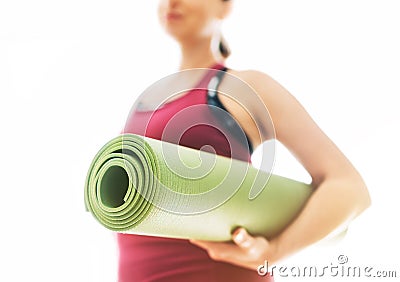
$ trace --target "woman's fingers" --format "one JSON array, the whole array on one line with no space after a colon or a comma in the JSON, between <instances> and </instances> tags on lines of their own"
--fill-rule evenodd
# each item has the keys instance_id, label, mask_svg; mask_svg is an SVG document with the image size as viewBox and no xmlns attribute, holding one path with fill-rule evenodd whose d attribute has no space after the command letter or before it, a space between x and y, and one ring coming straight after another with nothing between
<instances>
[{"instance_id":1,"label":"woman's fingers","mask_svg":"<svg viewBox=\"0 0 400 282\"><path fill-rule=\"evenodd\" d=\"M215 260L226 261L226 258L232 257L236 257L238 252L239 251L237 246L231 243L219 242L200 241L198 240L190 240L191 243L200 247L207 251L208 255L213 259Z\"/></svg>"},{"instance_id":2,"label":"woman's fingers","mask_svg":"<svg viewBox=\"0 0 400 282\"><path fill-rule=\"evenodd\" d=\"M239 246L241 248L245 250L251 249L256 243L256 242L255 238L248 234L246 230L243 228L239 228L233 233L232 238L235 244Z\"/></svg>"},{"instance_id":3,"label":"woman's fingers","mask_svg":"<svg viewBox=\"0 0 400 282\"><path fill-rule=\"evenodd\" d=\"M240 228L232 234L233 242L215 242L192 240L190 242L206 250L210 257L215 260L227 262L251 269L257 269L255 268L267 258L262 257L266 254L269 247L269 243L264 237L252 237L244 228Z\"/></svg>"}]
</instances>

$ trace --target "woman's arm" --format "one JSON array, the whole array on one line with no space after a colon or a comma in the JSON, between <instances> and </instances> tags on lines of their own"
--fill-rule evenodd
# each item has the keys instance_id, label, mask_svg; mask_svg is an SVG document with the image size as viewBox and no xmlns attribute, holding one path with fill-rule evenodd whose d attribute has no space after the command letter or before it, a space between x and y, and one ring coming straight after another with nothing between
<instances>
[{"instance_id":1,"label":"woman's arm","mask_svg":"<svg viewBox=\"0 0 400 282\"><path fill-rule=\"evenodd\" d=\"M260 96L269 110L276 132L276 137L298 160L302 164L312 177L312 185L315 190L301 213L282 233L268 241L264 238L258 237L252 237L242 230L233 234L233 241L237 244L203 242L195 241L194 243L206 249L214 259L228 262L253 269L267 260L271 263L275 263L285 257L325 237L336 229L352 220L370 205L369 193L360 175L344 155L316 124L297 100L280 85L266 74L253 71L248 71L235 74L251 85ZM244 126L251 126L249 123Z\"/></svg>"},{"instance_id":2,"label":"woman's arm","mask_svg":"<svg viewBox=\"0 0 400 282\"><path fill-rule=\"evenodd\" d=\"M279 259L323 238L341 225L354 218L370 205L369 193L360 175L348 160L330 139L326 136L296 99L274 80L265 74L257 72L251 72L249 77L250 83L266 104L270 112L275 127L276 137L299 161L306 169L312 177L312 183L315 191L300 215L282 234L273 240L277 247L275 260Z\"/></svg>"}]
</instances>

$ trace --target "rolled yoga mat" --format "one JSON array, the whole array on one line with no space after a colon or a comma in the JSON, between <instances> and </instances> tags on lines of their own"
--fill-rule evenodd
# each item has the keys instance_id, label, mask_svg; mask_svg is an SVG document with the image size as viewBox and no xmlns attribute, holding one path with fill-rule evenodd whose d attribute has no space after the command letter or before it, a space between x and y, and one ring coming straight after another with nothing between
<instances>
[{"instance_id":1,"label":"rolled yoga mat","mask_svg":"<svg viewBox=\"0 0 400 282\"><path fill-rule=\"evenodd\" d=\"M222 241L231 240L231 231L240 226L245 227L252 235L261 235L269 238L281 232L299 213L312 193L312 189L310 185L256 169L249 163L170 143L133 134L123 134L108 142L96 155L90 166L85 185L85 206L100 223L109 229L117 232L165 237Z\"/></svg>"}]
</instances>

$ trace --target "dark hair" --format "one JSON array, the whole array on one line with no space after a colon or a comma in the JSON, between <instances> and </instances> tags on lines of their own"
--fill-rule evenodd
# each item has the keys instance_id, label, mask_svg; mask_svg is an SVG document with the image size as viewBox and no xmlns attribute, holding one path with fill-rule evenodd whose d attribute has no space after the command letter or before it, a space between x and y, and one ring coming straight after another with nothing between
<instances>
[{"instance_id":1,"label":"dark hair","mask_svg":"<svg viewBox=\"0 0 400 282\"><path fill-rule=\"evenodd\" d=\"M224 37L221 35L220 41L219 44L219 50L221 55L225 58L229 57L231 53L231 51ZM222 0L223 2L227 2L231 0Z\"/></svg>"},{"instance_id":2,"label":"dark hair","mask_svg":"<svg viewBox=\"0 0 400 282\"><path fill-rule=\"evenodd\" d=\"M225 58L229 57L229 56L231 53L231 51L227 44L225 39L221 36L221 38L219 44L219 50L222 56Z\"/></svg>"}]
</instances>

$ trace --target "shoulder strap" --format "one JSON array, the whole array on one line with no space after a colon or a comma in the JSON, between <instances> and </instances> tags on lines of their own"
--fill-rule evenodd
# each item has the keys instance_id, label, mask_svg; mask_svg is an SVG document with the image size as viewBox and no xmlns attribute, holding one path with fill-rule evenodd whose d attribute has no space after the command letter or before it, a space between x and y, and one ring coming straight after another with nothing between
<instances>
[{"instance_id":1,"label":"shoulder strap","mask_svg":"<svg viewBox=\"0 0 400 282\"><path fill-rule=\"evenodd\" d=\"M229 113L229 112L222 103L218 97L218 88L228 68L224 67L214 75L210 80L207 89L207 104L210 105L215 106ZM236 121L232 118L224 121L224 123L234 131L235 131L235 125L239 127L239 126ZM251 155L252 151L253 153L253 147L246 133L245 134Z\"/></svg>"}]
</instances>

